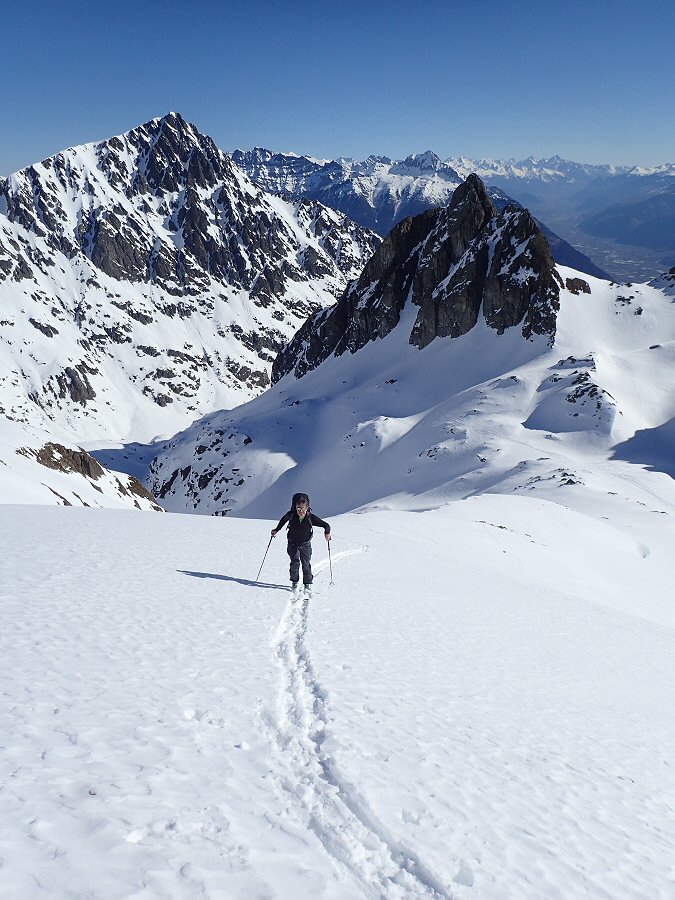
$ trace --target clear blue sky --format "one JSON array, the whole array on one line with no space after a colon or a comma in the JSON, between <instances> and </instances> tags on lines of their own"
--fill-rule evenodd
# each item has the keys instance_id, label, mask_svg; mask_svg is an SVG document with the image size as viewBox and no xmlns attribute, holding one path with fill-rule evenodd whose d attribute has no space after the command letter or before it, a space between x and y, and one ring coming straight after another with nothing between
<instances>
[{"instance_id":1,"label":"clear blue sky","mask_svg":"<svg viewBox=\"0 0 675 900\"><path fill-rule=\"evenodd\" d=\"M257 146L324 157L382 155L398 158L430 148L444 158L457 155L499 158L554 155L580 161L651 165L675 160L675 4L670 0L603 2L568 0L477 0L461 3L440 0L297 2L175 0L87 0L4 0L1 16L0 174L7 174L70 146L112 136L169 111L178 111L225 150Z\"/></svg>"}]
</instances>

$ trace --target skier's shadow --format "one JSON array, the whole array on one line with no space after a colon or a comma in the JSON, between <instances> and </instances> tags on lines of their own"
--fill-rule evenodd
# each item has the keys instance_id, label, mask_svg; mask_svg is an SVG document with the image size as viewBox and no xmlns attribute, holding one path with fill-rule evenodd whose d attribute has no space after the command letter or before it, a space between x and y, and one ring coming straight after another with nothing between
<instances>
[{"instance_id":1,"label":"skier's shadow","mask_svg":"<svg viewBox=\"0 0 675 900\"><path fill-rule=\"evenodd\" d=\"M288 591L288 586L249 580L221 574L191 571L189 570L177 570L180 574L184 574L188 576L199 578L206 578L233 582L244 586Z\"/></svg>"}]
</instances>

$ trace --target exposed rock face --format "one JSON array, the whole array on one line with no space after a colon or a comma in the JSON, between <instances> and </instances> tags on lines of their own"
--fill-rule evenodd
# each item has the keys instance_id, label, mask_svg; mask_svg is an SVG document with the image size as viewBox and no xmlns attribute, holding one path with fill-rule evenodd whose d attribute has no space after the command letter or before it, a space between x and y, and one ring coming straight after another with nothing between
<instances>
[{"instance_id":1,"label":"exposed rock face","mask_svg":"<svg viewBox=\"0 0 675 900\"><path fill-rule=\"evenodd\" d=\"M675 297L675 265L665 273L649 282L651 286L655 287L664 291L667 295Z\"/></svg>"},{"instance_id":2,"label":"exposed rock face","mask_svg":"<svg viewBox=\"0 0 675 900\"><path fill-rule=\"evenodd\" d=\"M104 497L106 494L129 500L135 507L163 511L151 493L133 476L120 476L107 470L93 457L81 448L76 449L51 441L39 447L18 447L15 452L23 457L35 459L40 465L55 472L82 477ZM54 488L46 485L65 505L73 505L73 501L66 498L57 492ZM71 490L71 496L85 506L92 505L83 500L75 490Z\"/></svg>"},{"instance_id":3,"label":"exposed rock face","mask_svg":"<svg viewBox=\"0 0 675 900\"><path fill-rule=\"evenodd\" d=\"M83 252L99 270L118 280L159 284L177 296L196 295L208 288L210 278L250 291L266 268L276 268L276 262L303 248L255 187L214 143L175 112L107 141L69 150L0 182L0 206L9 220L46 239L49 245L71 258ZM330 221L318 204L306 201L305 221L318 217L325 248L338 245L338 235L329 235L343 219ZM277 282L259 290L270 298L289 279L308 280L302 269L291 261ZM356 240L372 248L377 244L351 223L346 226ZM327 251L323 259L324 274L335 273L335 259Z\"/></svg>"},{"instance_id":4,"label":"exposed rock face","mask_svg":"<svg viewBox=\"0 0 675 900\"><path fill-rule=\"evenodd\" d=\"M102 477L104 473L103 467L91 456L83 450L76 451L54 442L49 442L39 449L36 454L37 461L42 465L48 468L66 473L74 472L89 478L95 481Z\"/></svg>"},{"instance_id":5,"label":"exposed rock face","mask_svg":"<svg viewBox=\"0 0 675 900\"><path fill-rule=\"evenodd\" d=\"M449 205L406 220L394 228L366 265L361 277L349 286L334 308L313 315L276 359L273 368L273 382L292 370L298 378L330 356L358 350L370 341L386 336L399 322L407 302L420 307L410 335L410 343L422 349L437 337L457 337L471 330L482 311L487 324L499 333L520 324L525 340L536 334L554 338L561 282L546 240L528 211L509 206L498 215L479 177L471 175L454 193Z\"/></svg>"}]
</instances>

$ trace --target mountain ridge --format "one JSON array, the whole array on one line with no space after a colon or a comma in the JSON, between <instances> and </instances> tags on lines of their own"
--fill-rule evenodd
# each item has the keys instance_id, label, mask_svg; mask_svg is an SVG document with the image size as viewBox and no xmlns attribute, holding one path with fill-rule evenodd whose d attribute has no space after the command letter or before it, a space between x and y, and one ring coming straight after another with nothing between
<instances>
[{"instance_id":1,"label":"mountain ridge","mask_svg":"<svg viewBox=\"0 0 675 900\"><path fill-rule=\"evenodd\" d=\"M393 161L388 157L371 155L364 162L346 159L327 161L290 154L277 153L261 148L250 151L238 150L231 154L234 161L259 185L270 192L309 197L343 212L363 226L374 230L384 238L396 224L404 219L433 208L447 205L453 192L470 172L460 173L430 150L417 154L411 154L403 161ZM610 278L606 272L540 221L539 225L545 233L557 262L598 277ZM487 186L492 202L501 210L514 200L499 187Z\"/></svg>"},{"instance_id":2,"label":"mountain ridge","mask_svg":"<svg viewBox=\"0 0 675 900\"><path fill-rule=\"evenodd\" d=\"M354 276L380 240L334 211L307 200L285 200L262 193L209 138L174 113L105 141L74 147L0 182L0 295L4 313L0 328L0 355L9 377L0 396L0 409L11 418L64 429L69 435L92 440L104 432L121 439L144 439L182 427L186 418L254 396L268 381L273 356L310 312L332 302ZM138 433L139 416L147 418L147 428Z\"/></svg>"},{"instance_id":3,"label":"mountain ridge","mask_svg":"<svg viewBox=\"0 0 675 900\"><path fill-rule=\"evenodd\" d=\"M460 337L439 337L420 350L409 343L410 331L418 311L412 303L396 328L353 353L331 356L298 379L290 372L257 398L234 411L207 416L160 446L146 482L167 510L271 519L296 490L309 490L328 515L355 510L399 508L426 510L481 493L522 494L584 510L594 497L629 496L635 466L652 466L656 471L642 474L658 497L662 479L669 480L657 453L650 454L651 440L668 438L663 426L675 420L675 311L664 291L643 284L630 289L589 277L586 291L578 288L578 272L557 266L563 284L553 345L544 334L525 340L516 326L500 335L482 320Z\"/></svg>"},{"instance_id":4,"label":"mountain ridge","mask_svg":"<svg viewBox=\"0 0 675 900\"><path fill-rule=\"evenodd\" d=\"M410 303L420 308L410 333L410 342L421 349L438 336L460 337L474 327L481 311L486 320L500 335L506 328L523 322L523 336L528 339L533 333L546 334L552 342L561 283L546 241L528 212L510 206L498 214L480 179L473 174L454 191L449 205L403 221L393 229L369 261L358 280L352 283L334 307L309 318L274 362L272 377L275 382L292 370L298 378L330 355L356 351L373 339L382 338L399 323L404 307Z\"/></svg>"}]
</instances>

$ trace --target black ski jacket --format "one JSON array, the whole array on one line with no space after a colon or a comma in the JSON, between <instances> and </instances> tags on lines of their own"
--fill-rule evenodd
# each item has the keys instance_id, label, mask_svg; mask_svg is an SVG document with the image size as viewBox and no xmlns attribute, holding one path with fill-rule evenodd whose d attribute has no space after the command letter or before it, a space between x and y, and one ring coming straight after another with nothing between
<instances>
[{"instance_id":1,"label":"black ski jacket","mask_svg":"<svg viewBox=\"0 0 675 900\"><path fill-rule=\"evenodd\" d=\"M312 539L314 526L322 527L327 535L330 533L330 525L310 511L305 516L301 522L295 510L291 510L283 515L275 529L278 532L282 528L284 524L289 523L288 534L288 540L293 543L298 544L303 544Z\"/></svg>"}]
</instances>

